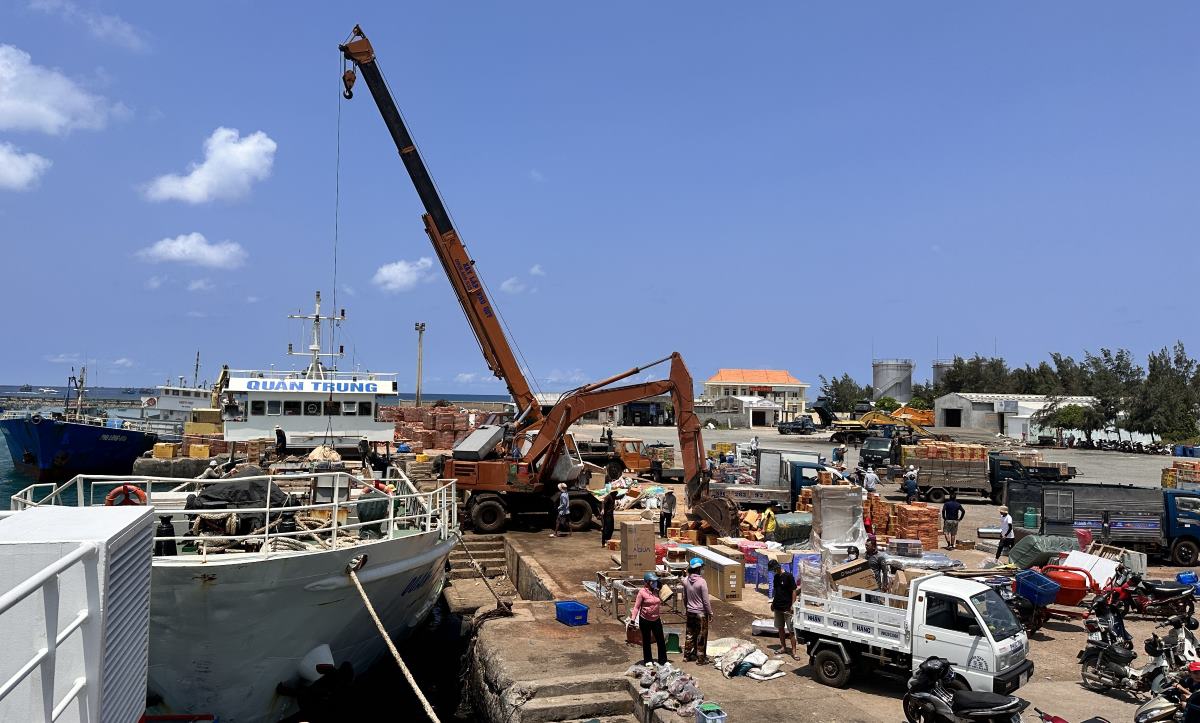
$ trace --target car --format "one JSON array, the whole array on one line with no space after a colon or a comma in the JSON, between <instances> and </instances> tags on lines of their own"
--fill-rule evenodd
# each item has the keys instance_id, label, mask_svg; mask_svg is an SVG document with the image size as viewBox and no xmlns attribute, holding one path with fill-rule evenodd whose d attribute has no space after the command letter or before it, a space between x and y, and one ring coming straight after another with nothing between
<instances>
[{"instance_id":1,"label":"car","mask_svg":"<svg viewBox=\"0 0 1200 723\"><path fill-rule=\"evenodd\" d=\"M809 416L805 415L791 421L782 421L777 424L777 429L781 435L796 434L810 434L816 432L816 427L812 420Z\"/></svg>"}]
</instances>

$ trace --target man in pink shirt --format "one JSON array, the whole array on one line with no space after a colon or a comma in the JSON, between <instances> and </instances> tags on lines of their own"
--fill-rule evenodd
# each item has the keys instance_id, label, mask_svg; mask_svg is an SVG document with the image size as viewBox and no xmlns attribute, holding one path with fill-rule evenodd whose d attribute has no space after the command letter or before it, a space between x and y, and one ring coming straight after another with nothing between
<instances>
[{"instance_id":1,"label":"man in pink shirt","mask_svg":"<svg viewBox=\"0 0 1200 723\"><path fill-rule=\"evenodd\" d=\"M712 617L712 611L707 584L702 574L703 559L698 557L690 559L688 574L683 582L686 617L684 661L695 661L702 665L707 665L708 661L706 653L709 622Z\"/></svg>"},{"instance_id":2,"label":"man in pink shirt","mask_svg":"<svg viewBox=\"0 0 1200 723\"><path fill-rule=\"evenodd\" d=\"M643 664L651 664L651 635L653 635L657 648L657 663L662 664L667 663L665 637L661 619L661 600L658 594L659 580L655 572L647 572L644 576L644 586L638 590L631 612L631 620L637 618L640 630L643 650Z\"/></svg>"}]
</instances>

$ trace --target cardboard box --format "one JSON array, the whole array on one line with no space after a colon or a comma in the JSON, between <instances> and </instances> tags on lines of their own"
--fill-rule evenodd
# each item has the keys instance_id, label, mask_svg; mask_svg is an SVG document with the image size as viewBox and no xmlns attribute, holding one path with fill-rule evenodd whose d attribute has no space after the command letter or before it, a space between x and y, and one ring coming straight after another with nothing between
<instances>
[{"instance_id":1,"label":"cardboard box","mask_svg":"<svg viewBox=\"0 0 1200 723\"><path fill-rule=\"evenodd\" d=\"M157 459L171 459L175 457L175 449L176 445L171 443L155 443L153 450L153 457Z\"/></svg>"},{"instance_id":2,"label":"cardboard box","mask_svg":"<svg viewBox=\"0 0 1200 723\"><path fill-rule=\"evenodd\" d=\"M620 546L621 560L621 570L628 572L642 572L654 570L656 566L655 545L655 537L656 527L652 522L636 521L621 522Z\"/></svg>"},{"instance_id":3,"label":"cardboard box","mask_svg":"<svg viewBox=\"0 0 1200 723\"><path fill-rule=\"evenodd\" d=\"M693 549L695 555L704 559L703 575L709 588L710 598L732 601L741 600L744 583L744 567L740 558L733 558L719 554L707 548L698 547Z\"/></svg>"},{"instance_id":4,"label":"cardboard box","mask_svg":"<svg viewBox=\"0 0 1200 723\"><path fill-rule=\"evenodd\" d=\"M689 543L699 545L701 542L701 534L699 530L687 529L689 530L682 530L681 538L689 542Z\"/></svg>"},{"instance_id":5,"label":"cardboard box","mask_svg":"<svg viewBox=\"0 0 1200 723\"><path fill-rule=\"evenodd\" d=\"M836 587L847 587L876 590L878 585L866 559L861 558L829 567L827 573L832 585Z\"/></svg>"},{"instance_id":6,"label":"cardboard box","mask_svg":"<svg viewBox=\"0 0 1200 723\"><path fill-rule=\"evenodd\" d=\"M206 459L211 456L210 451L210 446L207 444L191 444L189 447L189 457L194 458Z\"/></svg>"}]
</instances>

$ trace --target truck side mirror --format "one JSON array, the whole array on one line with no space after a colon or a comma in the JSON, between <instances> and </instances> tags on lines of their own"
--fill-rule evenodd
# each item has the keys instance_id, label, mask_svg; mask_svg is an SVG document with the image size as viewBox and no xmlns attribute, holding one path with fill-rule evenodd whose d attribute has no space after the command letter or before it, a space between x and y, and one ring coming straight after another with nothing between
<instances>
[{"instance_id":1,"label":"truck side mirror","mask_svg":"<svg viewBox=\"0 0 1200 723\"><path fill-rule=\"evenodd\" d=\"M968 626L968 634L974 637L982 637L982 629L977 625L973 624Z\"/></svg>"}]
</instances>

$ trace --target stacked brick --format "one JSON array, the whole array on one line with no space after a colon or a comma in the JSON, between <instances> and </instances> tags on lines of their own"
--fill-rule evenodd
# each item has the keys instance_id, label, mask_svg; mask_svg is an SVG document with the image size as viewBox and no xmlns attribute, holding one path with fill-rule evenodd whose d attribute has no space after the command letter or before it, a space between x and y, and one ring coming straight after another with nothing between
<instances>
[{"instance_id":1,"label":"stacked brick","mask_svg":"<svg viewBox=\"0 0 1200 723\"><path fill-rule=\"evenodd\" d=\"M449 450L471 432L469 412L455 409L422 407L382 407L381 412L382 418L394 422L394 441L399 442L407 442L414 451L421 452L432 450ZM484 418L484 413L476 413L476 420Z\"/></svg>"},{"instance_id":2,"label":"stacked brick","mask_svg":"<svg viewBox=\"0 0 1200 723\"><path fill-rule=\"evenodd\" d=\"M896 504L892 506L892 528L888 531L893 537L919 540L924 548L930 550L938 550L939 522L940 522L938 509L926 506L925 503L917 502L912 504Z\"/></svg>"}]
</instances>

